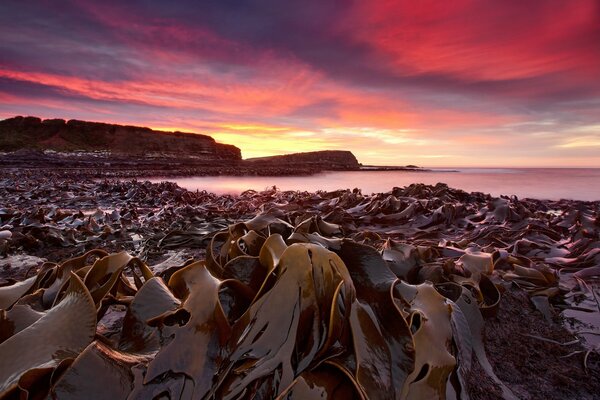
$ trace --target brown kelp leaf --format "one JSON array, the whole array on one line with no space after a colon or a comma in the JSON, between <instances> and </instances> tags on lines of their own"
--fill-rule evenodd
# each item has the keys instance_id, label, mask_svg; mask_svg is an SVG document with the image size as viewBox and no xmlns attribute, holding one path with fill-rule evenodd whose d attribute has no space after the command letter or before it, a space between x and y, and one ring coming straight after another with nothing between
<instances>
[{"instance_id":1,"label":"brown kelp leaf","mask_svg":"<svg viewBox=\"0 0 600 400\"><path fill-rule=\"evenodd\" d=\"M229 346L231 350L220 371L216 393L224 398L235 398L242 394L264 398L271 398L279 395L291 384L297 375L309 367L319 355L324 356L336 341L343 340L344 329L338 325L346 318L355 294L348 272L338 256L318 245L306 244L294 244L285 250L277 266L277 279L272 288L262 295L235 324ZM336 329L330 329L332 323Z\"/></svg>"},{"instance_id":2,"label":"brown kelp leaf","mask_svg":"<svg viewBox=\"0 0 600 400\"><path fill-rule=\"evenodd\" d=\"M175 298L161 278L155 277L144 283L133 299L127 310L123 322L119 344L119 349L124 351L138 353L147 353L157 351L159 348L158 328L148 326L147 321L169 311L175 310L181 304L179 299Z\"/></svg>"},{"instance_id":3,"label":"brown kelp leaf","mask_svg":"<svg viewBox=\"0 0 600 400\"><path fill-rule=\"evenodd\" d=\"M488 359L485 351L483 331L484 325L484 320L476 300L467 288L462 287L459 293L457 289L451 298L454 303L453 307L459 308L462 315L467 321L471 339L471 345L478 362L485 372L501 389L505 399L514 399L516 398L512 392L496 375ZM465 330L463 324L452 324L458 335L454 336L455 341L463 341L470 335Z\"/></svg>"},{"instance_id":4,"label":"brown kelp leaf","mask_svg":"<svg viewBox=\"0 0 600 400\"><path fill-rule=\"evenodd\" d=\"M274 234L279 234L284 237L287 237L293 229L292 225L285 221L286 213L276 208L274 208L264 213L262 213L250 220L245 222L245 224L248 230L262 231L267 230L269 235Z\"/></svg>"},{"instance_id":5,"label":"brown kelp leaf","mask_svg":"<svg viewBox=\"0 0 600 400\"><path fill-rule=\"evenodd\" d=\"M260 263L267 268L267 274L272 272L277 264L278 264L281 257L284 252L288 247L280 234L272 234L267 238L262 247L259 254Z\"/></svg>"},{"instance_id":6,"label":"brown kelp leaf","mask_svg":"<svg viewBox=\"0 0 600 400\"><path fill-rule=\"evenodd\" d=\"M318 244L332 251L338 251L341 247L341 241L344 239L338 238L330 238L322 236L317 233L311 233L293 232L286 240L287 244L300 243L311 243Z\"/></svg>"},{"instance_id":7,"label":"brown kelp leaf","mask_svg":"<svg viewBox=\"0 0 600 400\"><path fill-rule=\"evenodd\" d=\"M17 385L19 389L15 390L20 392L20 398L31 399L44 399L47 394L50 381L54 368L50 367L44 368L37 368L29 370L21 376Z\"/></svg>"},{"instance_id":8,"label":"brown kelp leaf","mask_svg":"<svg viewBox=\"0 0 600 400\"><path fill-rule=\"evenodd\" d=\"M488 275L492 273L494 266L492 256L492 254L480 252L467 252L458 259L458 263L462 264L464 268L474 275L484 274Z\"/></svg>"},{"instance_id":9,"label":"brown kelp leaf","mask_svg":"<svg viewBox=\"0 0 600 400\"><path fill-rule=\"evenodd\" d=\"M296 400L313 399L317 398L335 400L359 400L364 398L357 385L345 374L333 365L325 363L314 370L304 372L295 379L290 387L281 394L277 399Z\"/></svg>"},{"instance_id":10,"label":"brown kelp leaf","mask_svg":"<svg viewBox=\"0 0 600 400\"><path fill-rule=\"evenodd\" d=\"M514 280L518 282L522 282L525 281L537 286L546 286L555 281L552 277L546 275L542 272L537 270L537 269L525 267L518 265L513 265L513 271L510 271L503 275L504 280Z\"/></svg>"},{"instance_id":11,"label":"brown kelp leaf","mask_svg":"<svg viewBox=\"0 0 600 400\"><path fill-rule=\"evenodd\" d=\"M350 324L352 335L352 351L354 356L353 360L334 360L345 370L350 374L368 394L377 391L382 399L394 399L399 395L393 384L393 364L391 364L395 355L391 353L379 326L379 322L375 316L372 309L368 304L357 301L351 307Z\"/></svg>"},{"instance_id":12,"label":"brown kelp leaf","mask_svg":"<svg viewBox=\"0 0 600 400\"><path fill-rule=\"evenodd\" d=\"M212 235L212 233L202 229L190 229L186 230L174 230L169 232L158 242L157 247L164 250L182 247L203 247L208 242Z\"/></svg>"},{"instance_id":13,"label":"brown kelp leaf","mask_svg":"<svg viewBox=\"0 0 600 400\"><path fill-rule=\"evenodd\" d=\"M482 297L483 301L479 304L482 315L486 317L490 317L496 315L499 306L501 295L499 291L497 286L493 283L487 275L481 275L480 278L478 287Z\"/></svg>"},{"instance_id":14,"label":"brown kelp leaf","mask_svg":"<svg viewBox=\"0 0 600 400\"><path fill-rule=\"evenodd\" d=\"M121 273L128 267L132 267L132 272L134 272L134 279L137 287L141 287L143 283L133 269L136 265L140 269L141 273L145 280L151 279L154 276L147 266L140 260L136 257L133 257L124 251L122 252L110 255L97 260L85 276L84 283L88 288L96 304L99 309L104 298L115 286L121 277Z\"/></svg>"},{"instance_id":15,"label":"brown kelp leaf","mask_svg":"<svg viewBox=\"0 0 600 400\"><path fill-rule=\"evenodd\" d=\"M88 290L77 276L71 272L70 285L62 301L49 310L45 315L30 326L0 344L0 392L7 390L16 383L21 375L28 370L34 368L56 366L63 359L75 356L81 352L94 338L96 327L96 311L94 303Z\"/></svg>"},{"instance_id":16,"label":"brown kelp leaf","mask_svg":"<svg viewBox=\"0 0 600 400\"><path fill-rule=\"evenodd\" d=\"M227 239L223 244L220 250L221 264L225 263L229 260L233 258L244 254L244 250L239 247L238 239L239 239L248 233L249 230L243 222L242 222L228 226L228 235Z\"/></svg>"},{"instance_id":17,"label":"brown kelp leaf","mask_svg":"<svg viewBox=\"0 0 600 400\"><path fill-rule=\"evenodd\" d=\"M466 277L454 274L449 276L451 277L452 281L468 289L476 300L482 314L487 317L495 315L497 311L501 297L499 289L490 279L487 275L481 274L476 274L470 277Z\"/></svg>"},{"instance_id":18,"label":"brown kelp leaf","mask_svg":"<svg viewBox=\"0 0 600 400\"><path fill-rule=\"evenodd\" d=\"M110 399L114 400L125 399L133 389L134 375L131 368L138 364L148 361L146 357L135 356L117 351L98 341L94 341L81 353L51 388L51 397L59 399Z\"/></svg>"},{"instance_id":19,"label":"brown kelp leaf","mask_svg":"<svg viewBox=\"0 0 600 400\"><path fill-rule=\"evenodd\" d=\"M112 288L117 281L121 273L133 258L133 257L124 251L119 253L108 255L96 261L85 276L84 283L87 286L94 301L98 306L105 296Z\"/></svg>"},{"instance_id":20,"label":"brown kelp leaf","mask_svg":"<svg viewBox=\"0 0 600 400\"><path fill-rule=\"evenodd\" d=\"M445 264L441 262L435 262L421 265L416 276L411 276L407 280L408 281L415 284L422 283L428 281L432 283L439 283L444 282L448 279L444 276L445 268L444 270Z\"/></svg>"},{"instance_id":21,"label":"brown kelp leaf","mask_svg":"<svg viewBox=\"0 0 600 400\"><path fill-rule=\"evenodd\" d=\"M410 330L395 302L393 295L394 287L398 280L381 256L374 248L343 239L340 254L347 267L355 287L357 300L352 306L351 322L353 346L356 365L352 365L344 360L343 365L367 393L379 393L381 398L397 398L408 375L413 371L415 356Z\"/></svg>"},{"instance_id":22,"label":"brown kelp leaf","mask_svg":"<svg viewBox=\"0 0 600 400\"><path fill-rule=\"evenodd\" d=\"M70 358L62 361L55 367L45 367L30 369L21 376L12 394L8 393L1 398L17 398L17 396L22 399L37 400L46 399L51 385L54 378L61 374L74 360Z\"/></svg>"},{"instance_id":23,"label":"brown kelp leaf","mask_svg":"<svg viewBox=\"0 0 600 400\"><path fill-rule=\"evenodd\" d=\"M194 400L198 397L194 397L194 381L184 374L168 372L160 377L161 378L146 384L143 383L143 379L145 370L141 364L132 368L134 375L134 388L127 398L133 400L164 399Z\"/></svg>"},{"instance_id":24,"label":"brown kelp leaf","mask_svg":"<svg viewBox=\"0 0 600 400\"><path fill-rule=\"evenodd\" d=\"M417 248L411 244L397 242L390 239L387 239L382 248L382 258L387 261L392 272L398 277L404 280L408 280L414 270L419 264L421 262Z\"/></svg>"},{"instance_id":25,"label":"brown kelp leaf","mask_svg":"<svg viewBox=\"0 0 600 400\"><path fill-rule=\"evenodd\" d=\"M267 268L260 262L259 257L245 255L234 258L224 265L222 276L223 279L235 279L253 289L255 295L258 292L267 276L268 272Z\"/></svg>"},{"instance_id":26,"label":"brown kelp leaf","mask_svg":"<svg viewBox=\"0 0 600 400\"><path fill-rule=\"evenodd\" d=\"M0 287L0 309L7 309L11 307L15 302L33 288L37 280L38 276L33 276L23 281L19 282L12 285Z\"/></svg>"},{"instance_id":27,"label":"brown kelp leaf","mask_svg":"<svg viewBox=\"0 0 600 400\"><path fill-rule=\"evenodd\" d=\"M226 316L230 326L233 326L238 319L245 313L256 297L256 290L250 287L238 280L232 279L223 280L219 289L219 301L224 313Z\"/></svg>"},{"instance_id":28,"label":"brown kelp leaf","mask_svg":"<svg viewBox=\"0 0 600 400\"><path fill-rule=\"evenodd\" d=\"M0 310L0 343L31 325L43 316L44 312L34 310L30 305L17 303L8 311L4 310Z\"/></svg>"},{"instance_id":29,"label":"brown kelp leaf","mask_svg":"<svg viewBox=\"0 0 600 400\"><path fill-rule=\"evenodd\" d=\"M297 223L294 229L294 232L303 233L317 233L324 236L333 236L337 234L341 234L341 230L338 225L326 222L321 217L317 215L309 218Z\"/></svg>"},{"instance_id":30,"label":"brown kelp leaf","mask_svg":"<svg viewBox=\"0 0 600 400\"><path fill-rule=\"evenodd\" d=\"M453 375L458 379L455 380L450 377L450 383L454 389L456 398L468 400L467 387L467 378L471 372L472 367L473 345L473 339L468 320L459 306L451 300L447 299L452 308L451 319L451 323L453 340L456 350L455 355L457 362L457 368L453 371ZM451 386L447 385L447 393ZM460 285L453 285L460 289Z\"/></svg>"},{"instance_id":31,"label":"brown kelp leaf","mask_svg":"<svg viewBox=\"0 0 600 400\"><path fill-rule=\"evenodd\" d=\"M162 348L153 361L149 364L147 373L144 379L144 383L148 383L167 372L187 374L193 381L193 398L201 398L211 389L213 376L217 368L217 361L221 348L230 334L230 328L225 315L219 301L218 293L221 283L209 273L203 262L196 262L174 273L169 281L168 285L176 297L182 300L182 304L180 308L153 321L153 325L157 325L161 331Z\"/></svg>"},{"instance_id":32,"label":"brown kelp leaf","mask_svg":"<svg viewBox=\"0 0 600 400\"><path fill-rule=\"evenodd\" d=\"M237 246L244 254L252 256L258 256L262 246L264 243L266 238L264 236L253 230L251 230L237 240Z\"/></svg>"},{"instance_id":33,"label":"brown kelp leaf","mask_svg":"<svg viewBox=\"0 0 600 400\"><path fill-rule=\"evenodd\" d=\"M594 267L589 267L579 270L573 274L575 276L582 279L600 276L600 266L592 266Z\"/></svg>"},{"instance_id":34,"label":"brown kelp leaf","mask_svg":"<svg viewBox=\"0 0 600 400\"><path fill-rule=\"evenodd\" d=\"M153 278L154 274L150 268L138 257L134 257L127 265L126 267L133 276L135 286L134 290L137 291L142 287L145 282ZM122 274L120 276L122 282L128 282L128 280L124 278Z\"/></svg>"},{"instance_id":35,"label":"brown kelp leaf","mask_svg":"<svg viewBox=\"0 0 600 400\"><path fill-rule=\"evenodd\" d=\"M45 306L49 308L54 303L59 292L70 278L70 272L83 272L82 269L86 267L86 262L92 257L102 258L108 256L108 253L99 249L94 249L79 257L72 258L64 262L58 266L54 279L46 288L43 295L43 302ZM77 274L83 279L84 275Z\"/></svg>"},{"instance_id":36,"label":"brown kelp leaf","mask_svg":"<svg viewBox=\"0 0 600 400\"><path fill-rule=\"evenodd\" d=\"M456 360L451 351L452 331L451 322L451 308L443 296L438 293L432 284L425 283L412 287L402 282L395 287L396 291L402 295L402 299L406 302L410 313L410 324L413 336L415 351L415 369L407 378L402 390L402 397L409 399L431 399L436 398L445 399L446 387L449 377L456 365Z\"/></svg>"},{"instance_id":37,"label":"brown kelp leaf","mask_svg":"<svg viewBox=\"0 0 600 400\"><path fill-rule=\"evenodd\" d=\"M229 231L223 231L219 232L213 236L206 250L206 266L213 276L220 278L222 274L223 265L227 262L221 255L221 249L229 239Z\"/></svg>"}]
</instances>

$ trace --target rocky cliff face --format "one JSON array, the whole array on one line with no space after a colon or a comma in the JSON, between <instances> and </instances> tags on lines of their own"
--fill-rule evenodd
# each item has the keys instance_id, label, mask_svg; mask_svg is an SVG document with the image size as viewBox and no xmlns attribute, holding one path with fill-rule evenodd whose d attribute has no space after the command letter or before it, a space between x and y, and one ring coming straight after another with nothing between
<instances>
[{"instance_id":1,"label":"rocky cliff face","mask_svg":"<svg viewBox=\"0 0 600 400\"><path fill-rule=\"evenodd\" d=\"M328 151L321 151L298 153L277 156L256 158L247 159L246 161L257 166L262 165L268 166L275 165L296 165L302 167L308 167L326 170L350 170L359 169L360 165L354 155L349 151L326 150Z\"/></svg>"},{"instance_id":2,"label":"rocky cliff face","mask_svg":"<svg viewBox=\"0 0 600 400\"><path fill-rule=\"evenodd\" d=\"M51 173L68 174L78 177L123 177L231 175L257 175L272 176L313 174L326 170L358 170L361 166L350 151L320 151L242 160L240 148L218 143L210 136L188 133L154 131L148 128L71 120L53 119L42 120L34 117L16 117L0 121L0 169L43 169Z\"/></svg>"},{"instance_id":3,"label":"rocky cliff face","mask_svg":"<svg viewBox=\"0 0 600 400\"><path fill-rule=\"evenodd\" d=\"M0 151L35 150L52 150L60 152L83 151L95 152L100 151L109 152L114 155L158 156L171 157L189 157L208 160L241 160L241 154L240 149L234 146L217 143L213 138L203 135L178 132L169 132L155 131L148 128L71 120L53 119L43 120L33 117L16 117L0 121Z\"/></svg>"}]
</instances>

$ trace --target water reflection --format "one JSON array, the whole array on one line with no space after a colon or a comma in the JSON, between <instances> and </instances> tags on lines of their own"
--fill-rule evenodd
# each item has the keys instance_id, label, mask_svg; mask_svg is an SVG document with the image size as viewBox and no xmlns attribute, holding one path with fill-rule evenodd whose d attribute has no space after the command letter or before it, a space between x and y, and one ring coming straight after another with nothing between
<instances>
[{"instance_id":1,"label":"water reflection","mask_svg":"<svg viewBox=\"0 0 600 400\"><path fill-rule=\"evenodd\" d=\"M452 171L444 170L435 170L430 172L379 171L328 172L311 176L277 177L249 176L245 177L235 176L167 178L190 190L205 190L220 194L238 194L247 189L262 190L269 187L276 186L282 190L330 191L340 189L360 188L365 193L387 192L395 186L404 186L415 183L435 184L439 182L446 183L450 186L468 191L477 191L496 195L515 195L521 198L527 197L556 200L560 198L582 200L600 200L600 168L588 169L563 169L469 168ZM156 182L166 179L155 178L150 180Z\"/></svg>"}]
</instances>

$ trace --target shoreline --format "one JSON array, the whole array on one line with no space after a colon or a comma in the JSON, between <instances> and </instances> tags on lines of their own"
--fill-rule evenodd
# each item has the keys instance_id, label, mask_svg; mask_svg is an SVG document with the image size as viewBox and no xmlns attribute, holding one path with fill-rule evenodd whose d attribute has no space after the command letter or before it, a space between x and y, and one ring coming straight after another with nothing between
<instances>
[{"instance_id":1,"label":"shoreline","mask_svg":"<svg viewBox=\"0 0 600 400\"><path fill-rule=\"evenodd\" d=\"M206 159L186 156L178 157L159 155L151 156L143 155L113 155L108 152L75 152L65 153L34 150L0 153L0 163L2 170L16 170L35 169L44 170L50 168L64 176L75 172L79 177L106 178L133 178L166 177L170 178L200 176L309 176L324 172L339 171L390 171L429 172L433 170L418 167L388 166L345 166L341 163L309 161L301 160L295 162L293 157L304 153L272 157L267 161L259 159L236 160Z\"/></svg>"},{"instance_id":2,"label":"shoreline","mask_svg":"<svg viewBox=\"0 0 600 400\"><path fill-rule=\"evenodd\" d=\"M570 269L584 270L595 265L593 249L599 245L600 202L562 200L558 201L496 197L453 189L442 184L433 186L419 184L371 195L349 190L322 193L267 191L227 195L188 191L171 182L153 183L138 181L93 180L32 171L9 172L3 169L0 173L0 196L5 202L0 208L0 230L10 234L0 234L0 282L8 283L34 273L42 261L61 262L95 248L115 252L123 250L139 256L156 271L165 271L193 259L205 259L211 236L239 221L247 221L262 212L277 209L292 225L312 216L321 216L328 223L339 226L344 237L379 248L388 243L402 244L404 254L428 254L428 262L420 261L412 279L433 279L436 266L451 265L455 266L466 250L495 255L493 280L502 292L496 315L485 318L486 351L497 376L519 397L552 399L568 397L591 398L600 390L600 358L597 353L589 353L586 373L582 362L587 348L577 344L564 347L539 338L565 343L576 339L565 326L568 320L558 311L576 306L563 295L580 291ZM510 265L517 261L524 266L528 265L549 278L562 268L565 280L550 280L543 284L546 289L559 289L549 298L548 307L533 303L527 291L541 283L515 274ZM473 399L500 398L499 389L476 364L467 377L468 391ZM544 393L532 393L534 387L540 387L545 382ZM579 339L596 340L596 335L579 335ZM405 259L402 265L415 267L414 260ZM584 385L580 385L580 378L587 375L591 379ZM569 292L561 293L560 285L568 285ZM583 352L564 359L572 350ZM576 324L574 331L589 329ZM595 286L594 276L585 279Z\"/></svg>"}]
</instances>

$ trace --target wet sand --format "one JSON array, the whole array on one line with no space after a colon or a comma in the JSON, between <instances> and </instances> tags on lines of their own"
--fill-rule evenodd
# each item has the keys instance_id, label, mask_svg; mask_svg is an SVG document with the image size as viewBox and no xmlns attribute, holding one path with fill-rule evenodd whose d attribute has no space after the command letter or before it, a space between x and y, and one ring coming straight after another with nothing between
<instances>
[{"instance_id":1,"label":"wet sand","mask_svg":"<svg viewBox=\"0 0 600 400\"><path fill-rule=\"evenodd\" d=\"M600 270L600 202L521 200L464 192L439 184L435 186L413 185L369 196L358 191L317 192L248 191L238 195L220 195L183 189L172 183L94 181L83 177L22 171L4 171L0 178L0 283L6 288L14 282L42 273L52 263L60 263L98 248L112 254L123 250L137 257L166 282L192 260L211 260L220 268L242 256L257 257L256 249L244 248L222 259L214 256L228 240L214 241L215 233L235 241L255 230L262 241L282 226L286 245L301 242L316 243L341 257L361 297L360 268L340 245L342 239L378 250L395 285L433 285L446 301L460 302L451 292L467 286L477 302L483 318L482 342L493 375L475 350L468 364L461 358L460 334L454 333L447 351L458 360L457 367L448 367L448 374L463 382L457 385L473 399L503 398L508 392L519 398L594 398L600 391L600 358L597 352L599 306L595 298ZM131 334L123 328L124 309L130 303L108 297L96 333L97 346L118 346L119 338ZM404 310L410 331L397 340L416 335L421 326L413 326L415 305L406 303ZM238 325L246 305L224 309L231 326ZM153 387L172 387L177 380L166 371L152 383ZM314 363L312 375L302 375L307 382L328 382ZM277 219L277 225L246 222L261 214ZM567 317L575 312L586 313L590 327ZM237 377L228 383L210 380L215 388L233 387ZM376 319L383 327L392 317L384 313ZM140 359L130 365L147 365L149 361ZM354 378L364 388L364 377ZM398 298L407 300L407 293L399 293ZM67 378L69 369L65 366L61 372ZM241 235L234 227L244 226ZM412 367L419 365L413 355ZM217 267L213 275L223 274Z\"/></svg>"}]
</instances>

